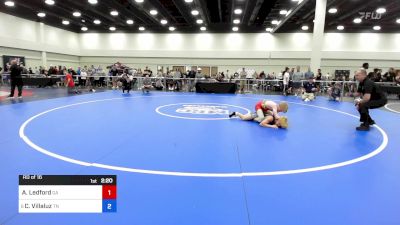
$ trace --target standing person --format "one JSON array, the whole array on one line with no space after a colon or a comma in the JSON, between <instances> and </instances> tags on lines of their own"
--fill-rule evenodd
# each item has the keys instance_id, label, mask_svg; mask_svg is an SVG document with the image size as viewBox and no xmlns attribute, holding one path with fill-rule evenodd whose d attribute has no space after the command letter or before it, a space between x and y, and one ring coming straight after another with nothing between
<instances>
[{"instance_id":1,"label":"standing person","mask_svg":"<svg viewBox=\"0 0 400 225\"><path fill-rule=\"evenodd\" d=\"M297 96L301 94L302 80L304 79L304 75L300 70L300 66L298 66L296 67L296 71L293 75L293 84L294 88L295 96Z\"/></svg>"},{"instance_id":2,"label":"standing person","mask_svg":"<svg viewBox=\"0 0 400 225\"><path fill-rule=\"evenodd\" d=\"M289 85L290 75L288 66L287 68L286 66L285 71L283 71L283 95L285 95L286 96L288 91Z\"/></svg>"},{"instance_id":3,"label":"standing person","mask_svg":"<svg viewBox=\"0 0 400 225\"><path fill-rule=\"evenodd\" d=\"M242 68L242 70L239 75L240 77L239 76L240 80L240 92L243 93L244 93L245 82L246 76L247 78L247 73L245 69L246 68Z\"/></svg>"},{"instance_id":4,"label":"standing person","mask_svg":"<svg viewBox=\"0 0 400 225\"><path fill-rule=\"evenodd\" d=\"M356 96L362 97L355 100L356 107L359 112L361 125L355 129L361 131L369 131L370 125L374 125L375 121L370 117L369 113L369 109L373 109L382 107L382 106L386 105L387 101L386 95L382 92L378 85L377 85L371 80L367 77L367 73L365 69L359 69L356 73L355 77L357 81L360 81Z\"/></svg>"},{"instance_id":5,"label":"standing person","mask_svg":"<svg viewBox=\"0 0 400 225\"><path fill-rule=\"evenodd\" d=\"M193 68L188 74L188 79L189 77L188 84L188 91L191 92L193 91L194 85L194 80L196 76L196 73Z\"/></svg>"},{"instance_id":6,"label":"standing person","mask_svg":"<svg viewBox=\"0 0 400 225\"><path fill-rule=\"evenodd\" d=\"M311 76L313 79L314 75L314 74L311 70L309 66L308 69L306 73L304 74L304 78L308 80Z\"/></svg>"},{"instance_id":7,"label":"standing person","mask_svg":"<svg viewBox=\"0 0 400 225\"><path fill-rule=\"evenodd\" d=\"M114 64L111 69L110 72L110 73L112 77L112 89L118 89L117 84L117 75L118 73L117 66Z\"/></svg>"},{"instance_id":8,"label":"standing person","mask_svg":"<svg viewBox=\"0 0 400 225\"><path fill-rule=\"evenodd\" d=\"M18 65L16 60L12 60L11 62L10 71L11 87L10 96L9 94L8 98L14 98L14 96L15 88L18 87L18 98L22 98L23 81L22 78L21 73L22 75L22 68Z\"/></svg>"}]
</instances>

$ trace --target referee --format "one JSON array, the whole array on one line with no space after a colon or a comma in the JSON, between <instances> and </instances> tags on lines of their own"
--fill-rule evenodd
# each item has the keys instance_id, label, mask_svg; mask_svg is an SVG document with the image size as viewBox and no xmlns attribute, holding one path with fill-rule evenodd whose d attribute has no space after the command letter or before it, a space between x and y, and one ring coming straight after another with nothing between
<instances>
[{"instance_id":1,"label":"referee","mask_svg":"<svg viewBox=\"0 0 400 225\"><path fill-rule=\"evenodd\" d=\"M356 80L360 82L356 95L360 97L361 99L355 101L356 107L360 114L360 119L361 125L355 129L361 131L369 131L370 125L374 125L375 121L370 117L369 113L369 109L373 109L382 107L387 103L387 99L385 94L381 90L378 85L371 80L367 77L367 73L365 69L360 69L356 71L355 76Z\"/></svg>"},{"instance_id":2,"label":"referee","mask_svg":"<svg viewBox=\"0 0 400 225\"><path fill-rule=\"evenodd\" d=\"M22 72L22 68L18 65L16 60L12 60L11 62L10 73L11 85L10 96L9 94L8 98L14 98L14 94L16 86L18 89L18 98L22 99L22 93L23 83L21 74Z\"/></svg>"}]
</instances>

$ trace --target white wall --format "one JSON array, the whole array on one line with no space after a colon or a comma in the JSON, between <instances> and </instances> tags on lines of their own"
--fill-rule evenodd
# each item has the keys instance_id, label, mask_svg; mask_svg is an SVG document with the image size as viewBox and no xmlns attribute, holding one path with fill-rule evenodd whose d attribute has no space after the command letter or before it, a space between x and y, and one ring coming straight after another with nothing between
<instances>
[{"instance_id":1,"label":"white wall","mask_svg":"<svg viewBox=\"0 0 400 225\"><path fill-rule=\"evenodd\" d=\"M293 67L299 64L303 70L309 65L310 59L312 34L304 33L274 34L265 33L245 34L238 33L224 34L212 34L208 33L192 34L182 34L178 33L162 34L143 33L139 34L119 33L106 34L92 33L78 34L74 33L0 13L0 27L4 30L0 34L0 55L5 54L23 55L27 57L27 61L36 65L41 63L40 52L43 51L47 52L48 65L65 65L75 67L79 65L108 65L117 61L136 67L143 67L147 65L155 71L158 65L166 67L176 65L218 66L220 70L237 70L243 66L270 72L278 72L286 66ZM346 69L355 70L364 62L369 62L371 67L377 67L385 69L392 67L400 67L400 34L358 34L326 33L324 37L321 67L323 71L332 73L336 69Z\"/></svg>"},{"instance_id":2,"label":"white wall","mask_svg":"<svg viewBox=\"0 0 400 225\"><path fill-rule=\"evenodd\" d=\"M48 26L44 24L23 19L2 13L0 13L0 26L2 30L0 33L0 47L6 47L38 51L42 51L58 53L62 54L79 55L80 46L78 34L53 27Z\"/></svg>"}]
</instances>

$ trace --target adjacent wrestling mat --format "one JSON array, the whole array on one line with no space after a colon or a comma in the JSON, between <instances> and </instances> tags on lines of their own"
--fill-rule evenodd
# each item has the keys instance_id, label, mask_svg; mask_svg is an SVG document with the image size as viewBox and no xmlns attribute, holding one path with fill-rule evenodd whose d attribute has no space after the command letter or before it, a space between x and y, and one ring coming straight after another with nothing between
<instances>
[{"instance_id":1,"label":"adjacent wrestling mat","mask_svg":"<svg viewBox=\"0 0 400 225\"><path fill-rule=\"evenodd\" d=\"M268 225L322 225L357 225L400 224L400 140L398 134L400 119L399 114L381 110L372 110L371 115L377 123L369 132L359 132L354 129L358 124L358 114L353 104L345 102L331 102L321 96L312 102L303 103L299 98L277 96L158 93L125 95L117 91L99 93L1 106L0 173L2 180L0 187L0 225L39 224L43 225L102 224L177 225ZM117 213L101 214L18 214L18 174L69 175L109 174L118 176L118 190ZM262 99L289 102L289 130L261 128L257 123L228 118L229 112L238 111L242 113L253 112L256 102Z\"/></svg>"}]
</instances>

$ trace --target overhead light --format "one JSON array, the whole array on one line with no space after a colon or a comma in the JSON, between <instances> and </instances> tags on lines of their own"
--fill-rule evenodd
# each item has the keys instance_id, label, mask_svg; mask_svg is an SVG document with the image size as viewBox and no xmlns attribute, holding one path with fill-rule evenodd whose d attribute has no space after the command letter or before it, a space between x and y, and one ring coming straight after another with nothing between
<instances>
[{"instance_id":1,"label":"overhead light","mask_svg":"<svg viewBox=\"0 0 400 225\"><path fill-rule=\"evenodd\" d=\"M150 10L150 14L153 15L157 15L158 13L158 11L153 9L154 10Z\"/></svg>"},{"instance_id":2,"label":"overhead light","mask_svg":"<svg viewBox=\"0 0 400 225\"><path fill-rule=\"evenodd\" d=\"M236 32L240 29L238 27L234 27L233 26L232 31Z\"/></svg>"},{"instance_id":3,"label":"overhead light","mask_svg":"<svg viewBox=\"0 0 400 225\"><path fill-rule=\"evenodd\" d=\"M146 28L142 26L138 28L140 31L144 31L145 29Z\"/></svg>"},{"instance_id":4,"label":"overhead light","mask_svg":"<svg viewBox=\"0 0 400 225\"><path fill-rule=\"evenodd\" d=\"M207 28L203 26L201 27L200 28L201 31L206 31L207 29Z\"/></svg>"},{"instance_id":5,"label":"overhead light","mask_svg":"<svg viewBox=\"0 0 400 225\"><path fill-rule=\"evenodd\" d=\"M81 13L79 12L73 12L73 16L78 17L82 16L81 15Z\"/></svg>"},{"instance_id":6,"label":"overhead light","mask_svg":"<svg viewBox=\"0 0 400 225\"><path fill-rule=\"evenodd\" d=\"M139 3L143 3L144 0L135 0L135 2Z\"/></svg>"},{"instance_id":7,"label":"overhead light","mask_svg":"<svg viewBox=\"0 0 400 225\"><path fill-rule=\"evenodd\" d=\"M114 27L109 27L110 32L111 31L115 31L117 29Z\"/></svg>"},{"instance_id":8,"label":"overhead light","mask_svg":"<svg viewBox=\"0 0 400 225\"><path fill-rule=\"evenodd\" d=\"M86 27L82 27L81 30L83 31L87 31L89 29Z\"/></svg>"},{"instance_id":9,"label":"overhead light","mask_svg":"<svg viewBox=\"0 0 400 225\"><path fill-rule=\"evenodd\" d=\"M396 23L400 23L400 18L396 20Z\"/></svg>"},{"instance_id":10,"label":"overhead light","mask_svg":"<svg viewBox=\"0 0 400 225\"><path fill-rule=\"evenodd\" d=\"M234 12L236 14L242 14L242 9L235 9Z\"/></svg>"},{"instance_id":11,"label":"overhead light","mask_svg":"<svg viewBox=\"0 0 400 225\"><path fill-rule=\"evenodd\" d=\"M125 22L128 24L131 25L135 22L133 20L129 19Z\"/></svg>"},{"instance_id":12,"label":"overhead light","mask_svg":"<svg viewBox=\"0 0 400 225\"><path fill-rule=\"evenodd\" d=\"M289 10L286 14L286 16L290 15L292 11L293 10Z\"/></svg>"},{"instance_id":13,"label":"overhead light","mask_svg":"<svg viewBox=\"0 0 400 225\"><path fill-rule=\"evenodd\" d=\"M12 1L5 1L5 3L4 4L9 7L14 7L15 5L16 4Z\"/></svg>"},{"instance_id":14,"label":"overhead light","mask_svg":"<svg viewBox=\"0 0 400 225\"><path fill-rule=\"evenodd\" d=\"M55 3L55 1L53 0L45 0L45 3L49 5L54 5Z\"/></svg>"},{"instance_id":15,"label":"overhead light","mask_svg":"<svg viewBox=\"0 0 400 225\"><path fill-rule=\"evenodd\" d=\"M194 1L192 0L185 0L186 3L192 3Z\"/></svg>"},{"instance_id":16,"label":"overhead light","mask_svg":"<svg viewBox=\"0 0 400 225\"><path fill-rule=\"evenodd\" d=\"M377 30L381 30L381 27L379 26L374 26L373 29L374 30L379 31Z\"/></svg>"},{"instance_id":17,"label":"overhead light","mask_svg":"<svg viewBox=\"0 0 400 225\"><path fill-rule=\"evenodd\" d=\"M269 27L267 28L266 29L267 32L272 32L273 30L273 29Z\"/></svg>"},{"instance_id":18,"label":"overhead light","mask_svg":"<svg viewBox=\"0 0 400 225\"><path fill-rule=\"evenodd\" d=\"M335 8L331 8L327 11L332 14L338 13L336 12L339 11Z\"/></svg>"},{"instance_id":19,"label":"overhead light","mask_svg":"<svg viewBox=\"0 0 400 225\"><path fill-rule=\"evenodd\" d=\"M289 12L286 10L280 10L280 14L283 15L285 15Z\"/></svg>"},{"instance_id":20,"label":"overhead light","mask_svg":"<svg viewBox=\"0 0 400 225\"><path fill-rule=\"evenodd\" d=\"M67 25L71 24L70 23L68 20L64 20L63 19L62 24Z\"/></svg>"},{"instance_id":21,"label":"overhead light","mask_svg":"<svg viewBox=\"0 0 400 225\"><path fill-rule=\"evenodd\" d=\"M344 30L344 26L343 25L339 25L338 27L337 25L337 30Z\"/></svg>"},{"instance_id":22,"label":"overhead light","mask_svg":"<svg viewBox=\"0 0 400 225\"><path fill-rule=\"evenodd\" d=\"M160 23L164 25L168 23L169 22L165 19L163 19L159 22L162 22Z\"/></svg>"},{"instance_id":23,"label":"overhead light","mask_svg":"<svg viewBox=\"0 0 400 225\"><path fill-rule=\"evenodd\" d=\"M97 25L101 24L101 21L97 19L96 19L92 22Z\"/></svg>"},{"instance_id":24,"label":"overhead light","mask_svg":"<svg viewBox=\"0 0 400 225\"><path fill-rule=\"evenodd\" d=\"M109 13L113 16L118 16L119 14L119 12L115 10L114 10Z\"/></svg>"},{"instance_id":25,"label":"overhead light","mask_svg":"<svg viewBox=\"0 0 400 225\"><path fill-rule=\"evenodd\" d=\"M42 18L46 16L46 14L42 12L40 12L36 15L39 17L43 17Z\"/></svg>"},{"instance_id":26,"label":"overhead light","mask_svg":"<svg viewBox=\"0 0 400 225\"><path fill-rule=\"evenodd\" d=\"M308 30L310 28L306 25L305 25L300 28L303 30Z\"/></svg>"},{"instance_id":27,"label":"overhead light","mask_svg":"<svg viewBox=\"0 0 400 225\"><path fill-rule=\"evenodd\" d=\"M234 24L239 24L240 22L240 20L238 19L236 19L234 20L233 21Z\"/></svg>"},{"instance_id":28,"label":"overhead light","mask_svg":"<svg viewBox=\"0 0 400 225\"><path fill-rule=\"evenodd\" d=\"M196 21L197 24L202 24L203 22L203 20L201 19L199 19L197 20Z\"/></svg>"},{"instance_id":29,"label":"overhead light","mask_svg":"<svg viewBox=\"0 0 400 225\"><path fill-rule=\"evenodd\" d=\"M192 9L191 14L195 16L199 15L199 11L197 10L193 10Z\"/></svg>"},{"instance_id":30,"label":"overhead light","mask_svg":"<svg viewBox=\"0 0 400 225\"><path fill-rule=\"evenodd\" d=\"M169 29L170 31L174 31L176 28L171 26L170 28L169 26Z\"/></svg>"},{"instance_id":31,"label":"overhead light","mask_svg":"<svg viewBox=\"0 0 400 225\"><path fill-rule=\"evenodd\" d=\"M80 21L83 23L87 22L83 19Z\"/></svg>"},{"instance_id":32,"label":"overhead light","mask_svg":"<svg viewBox=\"0 0 400 225\"><path fill-rule=\"evenodd\" d=\"M382 14L386 12L386 9L384 8L378 8L376 11L377 13Z\"/></svg>"},{"instance_id":33,"label":"overhead light","mask_svg":"<svg viewBox=\"0 0 400 225\"><path fill-rule=\"evenodd\" d=\"M352 21L357 24L358 24L362 22L361 18L356 18Z\"/></svg>"},{"instance_id":34,"label":"overhead light","mask_svg":"<svg viewBox=\"0 0 400 225\"><path fill-rule=\"evenodd\" d=\"M271 24L276 25L277 25L281 22L277 20L273 20L272 19Z\"/></svg>"},{"instance_id":35,"label":"overhead light","mask_svg":"<svg viewBox=\"0 0 400 225\"><path fill-rule=\"evenodd\" d=\"M89 0L87 1L91 4L97 4L99 2L96 0Z\"/></svg>"}]
</instances>

